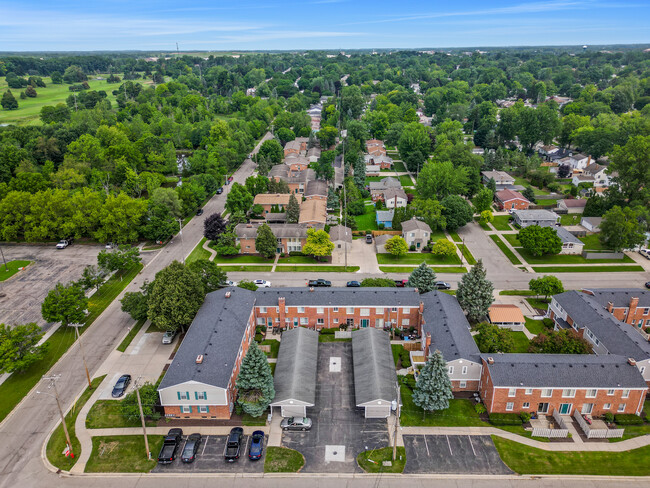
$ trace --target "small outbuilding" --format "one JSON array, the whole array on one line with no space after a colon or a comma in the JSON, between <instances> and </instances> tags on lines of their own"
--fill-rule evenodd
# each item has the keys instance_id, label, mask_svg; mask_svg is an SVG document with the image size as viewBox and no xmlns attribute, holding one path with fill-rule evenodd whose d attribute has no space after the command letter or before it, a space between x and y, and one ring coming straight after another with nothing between
<instances>
[{"instance_id":1,"label":"small outbuilding","mask_svg":"<svg viewBox=\"0 0 650 488\"><path fill-rule=\"evenodd\" d=\"M269 406L280 408L281 417L306 417L306 408L315 406L316 394L317 360L318 346L318 332L302 327L297 327L283 333L274 377L275 399Z\"/></svg>"},{"instance_id":2,"label":"small outbuilding","mask_svg":"<svg viewBox=\"0 0 650 488\"><path fill-rule=\"evenodd\" d=\"M516 331L523 331L525 323L525 318L520 308L513 304L494 304L488 308L488 316L491 323L503 328L507 328Z\"/></svg>"},{"instance_id":3,"label":"small outbuilding","mask_svg":"<svg viewBox=\"0 0 650 488\"><path fill-rule=\"evenodd\" d=\"M388 418L391 413L392 405L397 402L397 377L391 349L389 334L383 330L370 327L357 330L352 332L352 342L355 396L355 403L358 408L364 408L365 418Z\"/></svg>"}]
</instances>

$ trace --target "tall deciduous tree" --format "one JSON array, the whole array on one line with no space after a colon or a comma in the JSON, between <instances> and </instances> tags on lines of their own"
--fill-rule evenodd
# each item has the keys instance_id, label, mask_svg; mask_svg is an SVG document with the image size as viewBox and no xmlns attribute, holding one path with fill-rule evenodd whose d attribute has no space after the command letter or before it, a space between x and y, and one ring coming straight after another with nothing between
<instances>
[{"instance_id":1,"label":"tall deciduous tree","mask_svg":"<svg viewBox=\"0 0 650 488\"><path fill-rule=\"evenodd\" d=\"M449 161L441 162L429 162L424 165L417 178L416 189L421 198L430 198L434 197L440 200L449 195L460 195L466 192L469 179L467 167L461 167L455 168L453 164Z\"/></svg>"},{"instance_id":2,"label":"tall deciduous tree","mask_svg":"<svg viewBox=\"0 0 650 488\"><path fill-rule=\"evenodd\" d=\"M395 235L386 241L384 246L386 250L392 255L398 257L406 255L408 252L408 246L405 240L399 235Z\"/></svg>"},{"instance_id":3,"label":"tall deciduous tree","mask_svg":"<svg viewBox=\"0 0 650 488\"><path fill-rule=\"evenodd\" d=\"M590 354L593 352L592 345L584 338L579 336L578 333L571 329L563 329L558 331L550 330L546 330L541 333L532 340L529 347L529 352L533 353L554 354Z\"/></svg>"},{"instance_id":4,"label":"tall deciduous tree","mask_svg":"<svg viewBox=\"0 0 650 488\"><path fill-rule=\"evenodd\" d=\"M119 247L110 251L103 250L98 255L97 259L99 268L104 271L108 272L125 270L133 267L137 265L141 262L141 259L138 247L120 246Z\"/></svg>"},{"instance_id":5,"label":"tall deciduous tree","mask_svg":"<svg viewBox=\"0 0 650 488\"><path fill-rule=\"evenodd\" d=\"M445 218L446 226L448 230L453 231L465 225L472 220L473 213L470 204L462 197L458 195L449 195L442 199L440 203L443 207L442 214Z\"/></svg>"},{"instance_id":6,"label":"tall deciduous tree","mask_svg":"<svg viewBox=\"0 0 650 488\"><path fill-rule=\"evenodd\" d=\"M83 271L82 276L78 282L83 290L88 290L92 288L96 288L98 290L103 283L105 279L106 275L104 271L96 266L90 265L85 267Z\"/></svg>"},{"instance_id":7,"label":"tall deciduous tree","mask_svg":"<svg viewBox=\"0 0 650 488\"><path fill-rule=\"evenodd\" d=\"M417 288L420 294L428 292L436 289L436 275L432 268L431 268L424 262L413 270L408 279L407 286Z\"/></svg>"},{"instance_id":8,"label":"tall deciduous tree","mask_svg":"<svg viewBox=\"0 0 650 488\"><path fill-rule=\"evenodd\" d=\"M307 230L307 237L305 245L303 247L303 253L312 255L316 257L323 257L330 256L334 248L334 244L331 242L329 234L323 230L318 230L311 228Z\"/></svg>"},{"instance_id":9,"label":"tall deciduous tree","mask_svg":"<svg viewBox=\"0 0 650 488\"><path fill-rule=\"evenodd\" d=\"M513 337L509 332L509 331L498 326L488 323L480 323L474 327L474 330L479 332L474 338L481 353L495 353L499 352L504 353L509 353L514 351L515 345Z\"/></svg>"},{"instance_id":10,"label":"tall deciduous tree","mask_svg":"<svg viewBox=\"0 0 650 488\"><path fill-rule=\"evenodd\" d=\"M216 241L221 234L226 231L227 227L227 223L222 217L220 213L214 213L207 217L204 221L204 237L209 240Z\"/></svg>"},{"instance_id":11,"label":"tall deciduous tree","mask_svg":"<svg viewBox=\"0 0 650 488\"><path fill-rule=\"evenodd\" d=\"M429 356L418 377L413 395L413 401L415 405L423 409L425 413L440 410L446 410L449 406L449 400L453 398L451 383L447 370L447 364L440 351L437 350Z\"/></svg>"},{"instance_id":12,"label":"tall deciduous tree","mask_svg":"<svg viewBox=\"0 0 650 488\"><path fill-rule=\"evenodd\" d=\"M273 165L280 164L284 155L283 149L280 143L276 139L272 139L263 142L258 152L258 158L265 158Z\"/></svg>"},{"instance_id":13,"label":"tall deciduous tree","mask_svg":"<svg viewBox=\"0 0 650 488\"><path fill-rule=\"evenodd\" d=\"M639 215L635 210L629 207L622 208L618 206L615 206L603 215L603 220L600 225L601 232L599 238L601 242L609 248L619 251L637 246L644 242L645 238L642 226L638 219Z\"/></svg>"},{"instance_id":14,"label":"tall deciduous tree","mask_svg":"<svg viewBox=\"0 0 650 488\"><path fill-rule=\"evenodd\" d=\"M156 385L146 382L139 389L140 398L141 402L143 415L157 421L160 417L160 413L157 412L155 407L160 403L159 397ZM134 423L140 421L140 412L136 392L132 391L120 402L120 410L125 419Z\"/></svg>"},{"instance_id":15,"label":"tall deciduous tree","mask_svg":"<svg viewBox=\"0 0 650 488\"><path fill-rule=\"evenodd\" d=\"M137 292L126 292L121 300L121 310L126 313L127 313L135 320L144 320L148 318L148 311L149 307L148 303L149 293L153 284L145 280L144 284L141 287L141 291Z\"/></svg>"},{"instance_id":16,"label":"tall deciduous tree","mask_svg":"<svg viewBox=\"0 0 650 488\"><path fill-rule=\"evenodd\" d=\"M620 186L626 197L635 202L638 202L647 206L650 202L650 152L650 135L644 137L640 136L631 137L624 146L615 146L612 156L612 162L608 170L610 172L617 172L618 174L614 179Z\"/></svg>"},{"instance_id":17,"label":"tall deciduous tree","mask_svg":"<svg viewBox=\"0 0 650 488\"><path fill-rule=\"evenodd\" d=\"M558 254L562 248L562 241L558 236L556 230L550 227L542 227L535 225L531 225L520 230L518 234L518 239L524 248L534 256L541 256L545 254Z\"/></svg>"},{"instance_id":18,"label":"tall deciduous tree","mask_svg":"<svg viewBox=\"0 0 650 488\"><path fill-rule=\"evenodd\" d=\"M43 302L41 310L43 318L49 322L60 322L64 326L81 323L85 320L88 300L80 286L76 283L69 283L67 286L57 282L54 288L50 290Z\"/></svg>"},{"instance_id":19,"label":"tall deciduous tree","mask_svg":"<svg viewBox=\"0 0 650 488\"><path fill-rule=\"evenodd\" d=\"M482 188L478 193L472 200L472 203L474 207L474 212L479 215L482 212L491 208L494 194L490 189L486 188Z\"/></svg>"},{"instance_id":20,"label":"tall deciduous tree","mask_svg":"<svg viewBox=\"0 0 650 488\"><path fill-rule=\"evenodd\" d=\"M236 381L236 385L238 390L238 403L241 405L244 412L254 417L260 417L266 410L271 402L275 397L275 392L272 373L266 356L259 348L256 342L253 340L242 362L240 370Z\"/></svg>"},{"instance_id":21,"label":"tall deciduous tree","mask_svg":"<svg viewBox=\"0 0 650 488\"><path fill-rule=\"evenodd\" d=\"M552 295L558 294L564 292L563 283L556 277L551 275L547 275L536 279L531 279L529 282L529 289L538 295L543 295L545 299Z\"/></svg>"},{"instance_id":22,"label":"tall deciduous tree","mask_svg":"<svg viewBox=\"0 0 650 488\"><path fill-rule=\"evenodd\" d=\"M269 259L275 256L277 245L277 240L271 229L267 224L262 224L257 230L255 245L257 252L266 258Z\"/></svg>"},{"instance_id":23,"label":"tall deciduous tree","mask_svg":"<svg viewBox=\"0 0 650 488\"><path fill-rule=\"evenodd\" d=\"M43 335L40 327L35 323L30 323L23 325L8 326L4 324L0 324L0 373L6 373L21 372L25 370L33 363L43 357L50 343L46 342L38 347L38 343Z\"/></svg>"},{"instance_id":24,"label":"tall deciduous tree","mask_svg":"<svg viewBox=\"0 0 650 488\"><path fill-rule=\"evenodd\" d=\"M239 211L245 213L249 210L253 203L254 198L246 188L238 183L233 183L230 191L227 197L225 207L232 213Z\"/></svg>"},{"instance_id":25,"label":"tall deciduous tree","mask_svg":"<svg viewBox=\"0 0 650 488\"><path fill-rule=\"evenodd\" d=\"M456 296L460 305L467 314L469 319L473 321L478 321L487 314L490 306L494 302L493 291L493 284L486 277L486 271L480 258L477 263L468 273L464 274L459 284Z\"/></svg>"},{"instance_id":26,"label":"tall deciduous tree","mask_svg":"<svg viewBox=\"0 0 650 488\"><path fill-rule=\"evenodd\" d=\"M207 259L198 259L188 264L189 270L196 274L200 278L206 292L207 293L214 291L223 286L227 278L226 272L221 269L215 262Z\"/></svg>"},{"instance_id":27,"label":"tall deciduous tree","mask_svg":"<svg viewBox=\"0 0 650 488\"><path fill-rule=\"evenodd\" d=\"M299 219L300 215L300 206L293 192L290 196L289 202L286 208L286 221L289 223L297 223Z\"/></svg>"}]
</instances>

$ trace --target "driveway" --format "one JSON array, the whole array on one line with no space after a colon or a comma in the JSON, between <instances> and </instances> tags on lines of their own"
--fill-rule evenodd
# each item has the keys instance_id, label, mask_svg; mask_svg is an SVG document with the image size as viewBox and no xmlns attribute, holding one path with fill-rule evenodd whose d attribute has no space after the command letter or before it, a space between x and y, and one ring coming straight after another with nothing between
<instances>
[{"instance_id":1,"label":"driveway","mask_svg":"<svg viewBox=\"0 0 650 488\"><path fill-rule=\"evenodd\" d=\"M305 432L284 432L282 442L283 446L300 451L305 457L305 465L301 472L312 473L336 472L340 473L363 472L356 463L356 456L363 451L387 446L389 442L386 419L365 419L363 413L355 408L351 342L334 342L332 343L319 343L316 405L307 411L313 422L312 430Z\"/></svg>"},{"instance_id":2,"label":"driveway","mask_svg":"<svg viewBox=\"0 0 650 488\"><path fill-rule=\"evenodd\" d=\"M406 453L406 462L404 473L414 474L435 473L453 473L496 475L505 474L512 474L512 472L501 460L490 436L436 435L403 435Z\"/></svg>"},{"instance_id":3,"label":"driveway","mask_svg":"<svg viewBox=\"0 0 650 488\"><path fill-rule=\"evenodd\" d=\"M264 455L260 460L252 461L248 458L248 447L250 443L250 436L246 435L244 437L240 458L236 461L232 463L226 462L223 456L227 438L229 436L204 436L196 458L194 462L187 464L182 462L180 458L187 436L183 435L183 440L177 454L179 455L171 464L165 465L158 464L152 471L154 473L263 473L266 450L267 437L265 443ZM194 433L187 430L186 434Z\"/></svg>"}]
</instances>

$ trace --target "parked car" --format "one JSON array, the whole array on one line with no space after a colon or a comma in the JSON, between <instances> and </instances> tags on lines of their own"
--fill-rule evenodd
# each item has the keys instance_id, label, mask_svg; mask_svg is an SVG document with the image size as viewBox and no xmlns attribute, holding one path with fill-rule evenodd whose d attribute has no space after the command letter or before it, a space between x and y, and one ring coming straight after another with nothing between
<instances>
[{"instance_id":1,"label":"parked car","mask_svg":"<svg viewBox=\"0 0 650 488\"><path fill-rule=\"evenodd\" d=\"M171 344L173 341L177 333L177 331L166 331L163 336L162 339L162 344Z\"/></svg>"},{"instance_id":2,"label":"parked car","mask_svg":"<svg viewBox=\"0 0 650 488\"><path fill-rule=\"evenodd\" d=\"M367 234L366 233L365 240L367 244L372 244L373 240L373 238L371 234Z\"/></svg>"},{"instance_id":3,"label":"parked car","mask_svg":"<svg viewBox=\"0 0 650 488\"><path fill-rule=\"evenodd\" d=\"M112 397L117 398L121 397L127 389L131 381L131 375L125 374L120 377L116 383L112 391Z\"/></svg>"},{"instance_id":4,"label":"parked car","mask_svg":"<svg viewBox=\"0 0 650 488\"><path fill-rule=\"evenodd\" d=\"M68 246L72 244L73 240L72 238L67 238L59 241L56 245L56 249L64 249L68 247Z\"/></svg>"},{"instance_id":5,"label":"parked car","mask_svg":"<svg viewBox=\"0 0 650 488\"><path fill-rule=\"evenodd\" d=\"M117 245L111 242L108 242L107 244L106 242L105 249L112 249Z\"/></svg>"},{"instance_id":6,"label":"parked car","mask_svg":"<svg viewBox=\"0 0 650 488\"><path fill-rule=\"evenodd\" d=\"M264 431L254 431L251 437L251 441L248 455L250 460L258 460L262 457L263 453L264 440L265 436Z\"/></svg>"},{"instance_id":7,"label":"parked car","mask_svg":"<svg viewBox=\"0 0 650 488\"><path fill-rule=\"evenodd\" d=\"M650 281L648 282L646 282L645 285L646 288L650 289Z\"/></svg>"},{"instance_id":8,"label":"parked car","mask_svg":"<svg viewBox=\"0 0 650 488\"><path fill-rule=\"evenodd\" d=\"M435 288L441 290L447 290L451 289L451 287L449 283L441 281L439 281L434 284Z\"/></svg>"},{"instance_id":9,"label":"parked car","mask_svg":"<svg viewBox=\"0 0 650 488\"><path fill-rule=\"evenodd\" d=\"M158 464L170 464L175 460L176 452L181 442L183 431L179 428L172 428L165 437L158 458Z\"/></svg>"},{"instance_id":10,"label":"parked car","mask_svg":"<svg viewBox=\"0 0 650 488\"><path fill-rule=\"evenodd\" d=\"M198 210L197 208L196 214L197 216L201 216L204 212L203 208L199 208Z\"/></svg>"},{"instance_id":11,"label":"parked car","mask_svg":"<svg viewBox=\"0 0 650 488\"><path fill-rule=\"evenodd\" d=\"M648 249L641 249L637 252L647 259L650 259L650 250Z\"/></svg>"},{"instance_id":12,"label":"parked car","mask_svg":"<svg viewBox=\"0 0 650 488\"><path fill-rule=\"evenodd\" d=\"M230 433L228 437L224 451L224 459L228 462L234 462L240 457L240 453L243 436L243 428L239 427L234 427L236 428L231 429Z\"/></svg>"},{"instance_id":13,"label":"parked car","mask_svg":"<svg viewBox=\"0 0 650 488\"><path fill-rule=\"evenodd\" d=\"M195 459L200 445L202 440L202 435L198 433L194 433L189 435L184 446L181 457L181 461L184 463L192 463Z\"/></svg>"},{"instance_id":14,"label":"parked car","mask_svg":"<svg viewBox=\"0 0 650 488\"><path fill-rule=\"evenodd\" d=\"M361 287L361 283L358 281L354 281L348 281L346 285L348 287Z\"/></svg>"},{"instance_id":15,"label":"parked car","mask_svg":"<svg viewBox=\"0 0 650 488\"><path fill-rule=\"evenodd\" d=\"M323 279L318 279L314 280L309 280L308 282L308 286L311 287L331 287L331 281Z\"/></svg>"},{"instance_id":16,"label":"parked car","mask_svg":"<svg viewBox=\"0 0 650 488\"><path fill-rule=\"evenodd\" d=\"M261 288L267 287L271 287L271 282L265 280L259 279L253 281L253 283L259 287L263 287Z\"/></svg>"},{"instance_id":17,"label":"parked car","mask_svg":"<svg viewBox=\"0 0 650 488\"><path fill-rule=\"evenodd\" d=\"M408 281L407 279L403 279L401 280L395 280L395 286L398 287L405 287Z\"/></svg>"},{"instance_id":18,"label":"parked car","mask_svg":"<svg viewBox=\"0 0 650 488\"><path fill-rule=\"evenodd\" d=\"M219 187L216 191L216 194L222 194L223 192L223 187Z\"/></svg>"},{"instance_id":19,"label":"parked car","mask_svg":"<svg viewBox=\"0 0 650 488\"><path fill-rule=\"evenodd\" d=\"M239 283L234 281L228 280L224 282L225 286L237 286L238 284Z\"/></svg>"},{"instance_id":20,"label":"parked car","mask_svg":"<svg viewBox=\"0 0 650 488\"><path fill-rule=\"evenodd\" d=\"M305 417L289 417L282 420L280 426L284 431L290 430L294 430L303 431L310 430L312 426L312 419Z\"/></svg>"}]
</instances>

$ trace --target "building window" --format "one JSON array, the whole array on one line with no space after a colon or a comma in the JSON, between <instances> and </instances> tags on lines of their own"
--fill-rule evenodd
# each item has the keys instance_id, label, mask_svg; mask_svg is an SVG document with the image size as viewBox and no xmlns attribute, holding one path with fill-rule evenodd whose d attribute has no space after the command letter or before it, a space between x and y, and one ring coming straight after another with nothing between
<instances>
[{"instance_id":1,"label":"building window","mask_svg":"<svg viewBox=\"0 0 650 488\"><path fill-rule=\"evenodd\" d=\"M178 396L180 400L189 400L189 392L178 392Z\"/></svg>"},{"instance_id":2,"label":"building window","mask_svg":"<svg viewBox=\"0 0 650 488\"><path fill-rule=\"evenodd\" d=\"M553 389L543 389L541 395L541 397L552 397L553 391Z\"/></svg>"},{"instance_id":3,"label":"building window","mask_svg":"<svg viewBox=\"0 0 650 488\"><path fill-rule=\"evenodd\" d=\"M181 406L181 413L191 413L191 406Z\"/></svg>"},{"instance_id":4,"label":"building window","mask_svg":"<svg viewBox=\"0 0 650 488\"><path fill-rule=\"evenodd\" d=\"M322 307L317 307L317 313L319 314L323 314L324 312L324 308Z\"/></svg>"},{"instance_id":5,"label":"building window","mask_svg":"<svg viewBox=\"0 0 650 488\"><path fill-rule=\"evenodd\" d=\"M324 319L322 318L318 318L317 320L317 324L319 325L323 325L324 323Z\"/></svg>"},{"instance_id":6,"label":"building window","mask_svg":"<svg viewBox=\"0 0 650 488\"><path fill-rule=\"evenodd\" d=\"M303 325L307 325L308 323L308 318L306 317L301 317L300 320L300 324Z\"/></svg>"},{"instance_id":7,"label":"building window","mask_svg":"<svg viewBox=\"0 0 650 488\"><path fill-rule=\"evenodd\" d=\"M305 311L305 307L298 307L298 313L304 313Z\"/></svg>"},{"instance_id":8,"label":"building window","mask_svg":"<svg viewBox=\"0 0 650 488\"><path fill-rule=\"evenodd\" d=\"M645 369L645 366L644 366L640 368L640 373L643 375L645 371L646 367Z\"/></svg>"},{"instance_id":9,"label":"building window","mask_svg":"<svg viewBox=\"0 0 650 488\"><path fill-rule=\"evenodd\" d=\"M467 374L468 368L467 366L463 366L462 369L462 373L463 375Z\"/></svg>"},{"instance_id":10,"label":"building window","mask_svg":"<svg viewBox=\"0 0 650 488\"><path fill-rule=\"evenodd\" d=\"M450 374L450 375L454 373L454 366L449 366L448 369L448 374Z\"/></svg>"},{"instance_id":11,"label":"building window","mask_svg":"<svg viewBox=\"0 0 650 488\"><path fill-rule=\"evenodd\" d=\"M525 409L526 409L530 408L530 404L529 402L525 402L522 404L522 408Z\"/></svg>"},{"instance_id":12,"label":"building window","mask_svg":"<svg viewBox=\"0 0 650 488\"><path fill-rule=\"evenodd\" d=\"M408 307L404 307L403 309L403 313L405 314L409 314L410 312L410 308Z\"/></svg>"},{"instance_id":13,"label":"building window","mask_svg":"<svg viewBox=\"0 0 650 488\"><path fill-rule=\"evenodd\" d=\"M339 322L339 319L337 318L336 318L332 321L336 324L340 323Z\"/></svg>"},{"instance_id":14,"label":"building window","mask_svg":"<svg viewBox=\"0 0 650 488\"><path fill-rule=\"evenodd\" d=\"M207 400L207 393L205 392L196 392L196 399L199 400Z\"/></svg>"},{"instance_id":15,"label":"building window","mask_svg":"<svg viewBox=\"0 0 650 488\"><path fill-rule=\"evenodd\" d=\"M198 409L199 413L209 413L209 407L204 405L202 406L198 406Z\"/></svg>"},{"instance_id":16,"label":"building window","mask_svg":"<svg viewBox=\"0 0 650 488\"><path fill-rule=\"evenodd\" d=\"M617 412L624 412L626 407L626 404L624 403L620 404L618 406Z\"/></svg>"},{"instance_id":17,"label":"building window","mask_svg":"<svg viewBox=\"0 0 650 488\"><path fill-rule=\"evenodd\" d=\"M629 398L630 390L628 389L624 389L622 394L622 398Z\"/></svg>"},{"instance_id":18,"label":"building window","mask_svg":"<svg viewBox=\"0 0 650 488\"><path fill-rule=\"evenodd\" d=\"M376 308L376 313L378 314L382 314L384 313L384 309L382 308Z\"/></svg>"},{"instance_id":19,"label":"building window","mask_svg":"<svg viewBox=\"0 0 650 488\"><path fill-rule=\"evenodd\" d=\"M461 388L466 388L467 386L467 382L465 381L460 381L459 386Z\"/></svg>"},{"instance_id":20,"label":"building window","mask_svg":"<svg viewBox=\"0 0 650 488\"><path fill-rule=\"evenodd\" d=\"M603 405L603 409L606 410L612 409L611 408L611 403L606 403Z\"/></svg>"},{"instance_id":21,"label":"building window","mask_svg":"<svg viewBox=\"0 0 650 488\"><path fill-rule=\"evenodd\" d=\"M514 408L514 402L507 402L506 405L506 411L512 411Z\"/></svg>"},{"instance_id":22,"label":"building window","mask_svg":"<svg viewBox=\"0 0 650 488\"><path fill-rule=\"evenodd\" d=\"M409 319L402 319L402 326L409 326Z\"/></svg>"},{"instance_id":23,"label":"building window","mask_svg":"<svg viewBox=\"0 0 650 488\"><path fill-rule=\"evenodd\" d=\"M346 313L349 314L354 314L354 307L346 307Z\"/></svg>"},{"instance_id":24,"label":"building window","mask_svg":"<svg viewBox=\"0 0 650 488\"><path fill-rule=\"evenodd\" d=\"M370 314L370 309L366 308L362 308L361 310L360 308L360 315L363 316L369 316Z\"/></svg>"},{"instance_id":25,"label":"building window","mask_svg":"<svg viewBox=\"0 0 650 488\"><path fill-rule=\"evenodd\" d=\"M516 395L516 388L509 388L508 393L508 397L515 397Z\"/></svg>"},{"instance_id":26,"label":"building window","mask_svg":"<svg viewBox=\"0 0 650 488\"><path fill-rule=\"evenodd\" d=\"M576 390L574 389L563 389L562 393L562 397L565 398L571 398L575 397L575 394Z\"/></svg>"},{"instance_id":27,"label":"building window","mask_svg":"<svg viewBox=\"0 0 650 488\"><path fill-rule=\"evenodd\" d=\"M610 389L607 391L607 395L609 396L613 396L615 392L615 390L614 389Z\"/></svg>"},{"instance_id":28,"label":"building window","mask_svg":"<svg viewBox=\"0 0 650 488\"><path fill-rule=\"evenodd\" d=\"M333 312L338 312L339 310L339 308L338 307L334 307L333 310Z\"/></svg>"},{"instance_id":29,"label":"building window","mask_svg":"<svg viewBox=\"0 0 650 488\"><path fill-rule=\"evenodd\" d=\"M586 392L586 397L589 398L595 398L597 394L597 390L595 389L588 389Z\"/></svg>"},{"instance_id":30,"label":"building window","mask_svg":"<svg viewBox=\"0 0 650 488\"><path fill-rule=\"evenodd\" d=\"M265 325L266 321L265 323L265 318L261 317L258 317L257 320L257 324L260 325Z\"/></svg>"},{"instance_id":31,"label":"building window","mask_svg":"<svg viewBox=\"0 0 650 488\"><path fill-rule=\"evenodd\" d=\"M397 307L392 307L391 310L393 312L397 312Z\"/></svg>"},{"instance_id":32,"label":"building window","mask_svg":"<svg viewBox=\"0 0 650 488\"><path fill-rule=\"evenodd\" d=\"M531 388L526 388L525 393L527 395L532 395L533 391L533 389Z\"/></svg>"},{"instance_id":33,"label":"building window","mask_svg":"<svg viewBox=\"0 0 650 488\"><path fill-rule=\"evenodd\" d=\"M260 307L260 313L264 313L263 314L267 313L267 307Z\"/></svg>"}]
</instances>

